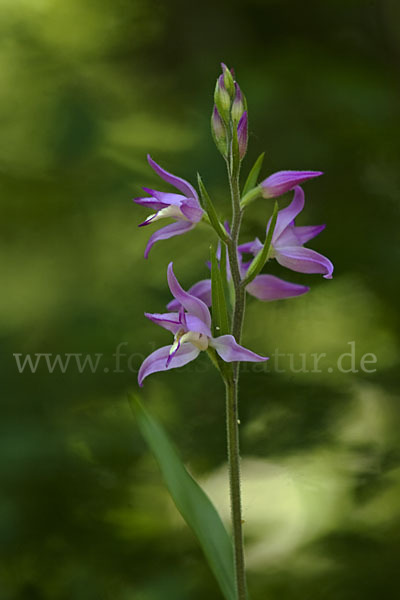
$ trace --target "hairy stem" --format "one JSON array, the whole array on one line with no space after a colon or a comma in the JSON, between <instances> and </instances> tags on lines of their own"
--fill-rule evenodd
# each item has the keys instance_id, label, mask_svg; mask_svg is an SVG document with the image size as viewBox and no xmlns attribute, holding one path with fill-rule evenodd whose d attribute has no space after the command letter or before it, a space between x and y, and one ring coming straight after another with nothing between
<instances>
[{"instance_id":1,"label":"hairy stem","mask_svg":"<svg viewBox=\"0 0 400 600\"><path fill-rule=\"evenodd\" d=\"M236 579L237 596L238 600L246 600L247 598L242 525L241 491L240 478L240 464L239 441L238 416L238 389L237 384L233 378L229 381L226 381L226 411L227 431L228 453L229 475L231 507L231 514L234 544L235 573Z\"/></svg>"},{"instance_id":2,"label":"hairy stem","mask_svg":"<svg viewBox=\"0 0 400 600\"><path fill-rule=\"evenodd\" d=\"M239 179L238 174L229 176L232 201L232 223L231 238L228 243L228 253L233 282L235 293L235 303L232 324L232 334L239 344L241 340L242 328L243 324L245 307L245 290L241 285L241 277L237 250L241 223L242 219L242 211L240 207L240 200Z\"/></svg>"},{"instance_id":3,"label":"hairy stem","mask_svg":"<svg viewBox=\"0 0 400 600\"><path fill-rule=\"evenodd\" d=\"M225 381L226 391L226 409L229 474L231 509L231 514L233 534L237 596L238 600L247 600L247 595L242 524L241 489L239 431L238 398L239 369L240 362L234 362L231 376ZM232 202L232 222L231 237L227 245L230 266L235 293L235 301L232 322L231 331L237 342L240 344L245 310L246 292L241 283L241 277L237 250L242 216L240 204L239 173L231 173L228 168Z\"/></svg>"}]
</instances>

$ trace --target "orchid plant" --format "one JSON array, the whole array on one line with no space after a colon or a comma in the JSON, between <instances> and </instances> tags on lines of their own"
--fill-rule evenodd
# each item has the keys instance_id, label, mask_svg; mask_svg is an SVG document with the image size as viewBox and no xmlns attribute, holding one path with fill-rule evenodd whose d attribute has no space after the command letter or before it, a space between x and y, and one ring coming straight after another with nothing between
<instances>
[{"instance_id":1,"label":"orchid plant","mask_svg":"<svg viewBox=\"0 0 400 600\"><path fill-rule=\"evenodd\" d=\"M188 232L201 222L207 224L211 235L218 240L218 246L211 248L210 277L195 283L186 291L181 286L170 263L167 270L167 281L173 298L163 313L144 313L148 319L172 333L173 342L156 350L144 360L137 375L140 387L149 375L183 366L205 351L223 379L226 391L227 439L232 526L232 543L210 540L223 525L216 525L213 531L198 523L191 507L185 511L184 495L195 492L195 502L204 503L204 496L185 480L188 487L182 497L174 487L173 477L169 479L170 465L165 468L167 442L148 415L141 418L142 430L155 451L167 482L179 508L197 534L227 600L247 600L247 590L243 544L240 469L238 390L241 361L259 362L269 359L242 346L241 341L247 293L262 301L272 301L299 296L309 291L308 287L283 280L262 270L274 259L282 266L301 273L319 273L328 279L332 278L333 266L329 259L304 245L322 231L326 225L296 226L295 219L304 208L305 198L301 184L323 174L319 171L278 171L257 184L264 155L260 155L241 190L239 178L242 162L246 154L248 142L248 116L246 100L232 71L222 64L222 74L217 78L211 122L211 131L218 150L226 163L232 210L229 221L223 222L202 181L198 175L199 194L189 182L168 172L148 156L149 165L164 182L174 187L176 191L161 191L143 188L148 196L136 198L135 202L153 211L140 226L149 226L164 218L175 220L152 234L145 249L145 259L155 243ZM264 242L257 239L239 244L242 219L250 204L260 198L274 199L271 217L266 225ZM291 191L294 195L288 206L282 209L276 199ZM160 452L154 439L156 435L165 453ZM207 504L215 522L216 514Z\"/></svg>"}]
</instances>

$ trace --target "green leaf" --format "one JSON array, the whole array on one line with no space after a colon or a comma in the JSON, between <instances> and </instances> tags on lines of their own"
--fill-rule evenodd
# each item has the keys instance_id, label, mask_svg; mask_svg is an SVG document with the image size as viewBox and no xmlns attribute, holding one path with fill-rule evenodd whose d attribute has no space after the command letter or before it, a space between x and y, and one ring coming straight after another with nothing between
<instances>
[{"instance_id":1,"label":"green leaf","mask_svg":"<svg viewBox=\"0 0 400 600\"><path fill-rule=\"evenodd\" d=\"M156 459L158 463L167 487L179 511L196 536L201 546L226 600L236 600L233 552L232 542L214 506L202 489L189 474L160 424L150 414L143 406L137 397L130 397L130 403L140 430Z\"/></svg>"},{"instance_id":2,"label":"green leaf","mask_svg":"<svg viewBox=\"0 0 400 600\"><path fill-rule=\"evenodd\" d=\"M212 302L212 317L214 329L214 335L218 336L229 333L229 323L228 314L224 290L224 283L213 246L210 247L211 256L211 280ZM225 273L226 271L226 252L225 254Z\"/></svg>"},{"instance_id":3,"label":"green leaf","mask_svg":"<svg viewBox=\"0 0 400 600\"><path fill-rule=\"evenodd\" d=\"M227 270L228 257L227 256L227 248L225 244L221 244L221 254L219 262L220 272L222 278L224 293L226 304L228 316L228 321L230 324L234 300L231 296L231 283L228 279Z\"/></svg>"},{"instance_id":4,"label":"green leaf","mask_svg":"<svg viewBox=\"0 0 400 600\"><path fill-rule=\"evenodd\" d=\"M257 159L248 176L243 189L242 194L242 198L251 190L257 185L257 182L264 158L265 153L262 153Z\"/></svg>"},{"instance_id":5,"label":"green leaf","mask_svg":"<svg viewBox=\"0 0 400 600\"><path fill-rule=\"evenodd\" d=\"M273 215L272 213L271 223L262 249L257 255L252 262L247 272L246 278L243 283L244 286L248 285L261 271L269 257L271 243L277 220L278 212L278 203L279 202L275 201Z\"/></svg>"},{"instance_id":6,"label":"green leaf","mask_svg":"<svg viewBox=\"0 0 400 600\"><path fill-rule=\"evenodd\" d=\"M220 271L222 279L224 284L227 282L227 252L226 245L222 244L221 247L220 267Z\"/></svg>"},{"instance_id":7,"label":"green leaf","mask_svg":"<svg viewBox=\"0 0 400 600\"><path fill-rule=\"evenodd\" d=\"M201 178L199 172L197 175L199 188L204 207L206 211L212 226L221 240L226 241L228 240L228 235L225 229L221 223L219 219L213 204L209 195L205 187Z\"/></svg>"}]
</instances>

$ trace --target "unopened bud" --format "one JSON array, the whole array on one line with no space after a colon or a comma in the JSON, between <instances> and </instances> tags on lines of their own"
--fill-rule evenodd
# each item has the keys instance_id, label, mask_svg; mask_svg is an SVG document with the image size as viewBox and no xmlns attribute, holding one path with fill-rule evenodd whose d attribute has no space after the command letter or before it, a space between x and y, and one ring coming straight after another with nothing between
<instances>
[{"instance_id":1,"label":"unopened bud","mask_svg":"<svg viewBox=\"0 0 400 600\"><path fill-rule=\"evenodd\" d=\"M261 182L260 187L262 191L262 196L265 198L276 198L292 190L296 186L298 186L308 180L322 175L322 172L316 171L301 171L287 170L285 171L280 171L273 174Z\"/></svg>"},{"instance_id":2,"label":"unopened bud","mask_svg":"<svg viewBox=\"0 0 400 600\"><path fill-rule=\"evenodd\" d=\"M223 75L220 75L217 81L214 96L214 101L220 115L225 122L228 123L230 118L231 98L225 86L224 79Z\"/></svg>"},{"instance_id":3,"label":"unopened bud","mask_svg":"<svg viewBox=\"0 0 400 600\"><path fill-rule=\"evenodd\" d=\"M237 133L239 154L240 160L243 160L247 150L248 138L248 122L247 111L245 111L239 121L237 128Z\"/></svg>"},{"instance_id":4,"label":"unopened bud","mask_svg":"<svg viewBox=\"0 0 400 600\"><path fill-rule=\"evenodd\" d=\"M224 123L220 115L216 106L214 104L214 107L211 119L211 127L213 138L218 149L223 156L226 157L228 152L227 145L227 137L226 128Z\"/></svg>"},{"instance_id":5,"label":"unopened bud","mask_svg":"<svg viewBox=\"0 0 400 600\"><path fill-rule=\"evenodd\" d=\"M233 99L235 95L235 84L234 79L232 73L224 63L221 63L222 70L223 74L223 78L225 87L232 100L234 100Z\"/></svg>"},{"instance_id":6,"label":"unopened bud","mask_svg":"<svg viewBox=\"0 0 400 600\"><path fill-rule=\"evenodd\" d=\"M244 97L238 84L235 81L235 95L234 100L232 106L232 111L231 113L233 122L236 124L239 122L244 113L246 109L246 102Z\"/></svg>"}]
</instances>

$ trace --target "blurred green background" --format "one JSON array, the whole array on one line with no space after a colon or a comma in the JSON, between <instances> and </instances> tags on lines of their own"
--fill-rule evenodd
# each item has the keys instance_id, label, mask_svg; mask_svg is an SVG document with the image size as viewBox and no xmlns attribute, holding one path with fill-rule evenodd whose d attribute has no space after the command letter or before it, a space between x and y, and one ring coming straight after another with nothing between
<instances>
[{"instance_id":1,"label":"blurred green background","mask_svg":"<svg viewBox=\"0 0 400 600\"><path fill-rule=\"evenodd\" d=\"M299 354L326 353L320 373L292 371L285 357L280 373L270 365L267 372L244 367L241 392L244 512L250 588L253 600L294 599L353 600L400 597L398 558L400 550L399 369L399 304L400 6L397 0L309 0L260 0L189 3L182 0L0 0L0 159L2 287L0 313L3 370L0 430L0 600L179 600L222 599L194 538L177 514L128 408L127 393L137 391L136 372L142 357L170 340L169 334L144 319L143 311L162 312L169 299L165 266L173 259L177 275L186 288L205 276L210 237L205 227L155 246L147 263L142 256L150 231L136 226L148 213L131 202L143 185L166 190L146 163L147 151L166 168L194 182L197 169L223 212L227 197L224 167L208 133L213 90L221 59L234 68L250 109L250 149L243 168L247 171L259 153L266 150L264 176L281 169L320 169L325 176L306 185L306 205L300 224L328 223L327 230L310 245L331 258L336 268L332 281L273 268L291 281L311 284L312 292L300 298L268 304L249 299L244 343L259 353L292 353L296 370L302 368ZM223 387L204 356L182 370L155 375L146 381L141 397L170 433L186 463L228 521ZM65 373L40 365L36 373L18 372L13 353L103 354L97 373L79 372L73 362ZM349 349L354 340L357 365L365 352L377 355L376 372L339 373L336 359ZM248 210L243 241L262 234L272 205L260 200ZM115 366L116 347L123 342L120 369Z\"/></svg>"}]
</instances>

